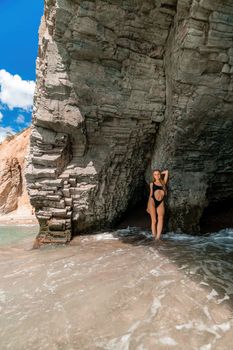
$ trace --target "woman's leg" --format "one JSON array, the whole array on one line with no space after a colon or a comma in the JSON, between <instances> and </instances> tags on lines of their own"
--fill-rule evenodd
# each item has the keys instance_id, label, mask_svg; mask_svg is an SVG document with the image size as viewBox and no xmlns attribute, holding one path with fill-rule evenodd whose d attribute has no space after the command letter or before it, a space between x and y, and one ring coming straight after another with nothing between
<instances>
[{"instance_id":1,"label":"woman's leg","mask_svg":"<svg viewBox=\"0 0 233 350\"><path fill-rule=\"evenodd\" d=\"M157 229L156 225L157 227L156 214L156 209L154 204L154 200L151 198L149 198L148 205L147 209L149 209L149 213L151 217L151 227L152 235L155 239L157 233Z\"/></svg>"},{"instance_id":2,"label":"woman's leg","mask_svg":"<svg viewBox=\"0 0 233 350\"><path fill-rule=\"evenodd\" d=\"M164 216L165 212L164 203L162 202L157 208L158 219L157 230L157 235L156 239L159 240L162 233L163 228Z\"/></svg>"},{"instance_id":3,"label":"woman's leg","mask_svg":"<svg viewBox=\"0 0 233 350\"><path fill-rule=\"evenodd\" d=\"M146 211L150 214L150 207L149 209L150 202L150 198L149 198L147 203L147 207Z\"/></svg>"}]
</instances>

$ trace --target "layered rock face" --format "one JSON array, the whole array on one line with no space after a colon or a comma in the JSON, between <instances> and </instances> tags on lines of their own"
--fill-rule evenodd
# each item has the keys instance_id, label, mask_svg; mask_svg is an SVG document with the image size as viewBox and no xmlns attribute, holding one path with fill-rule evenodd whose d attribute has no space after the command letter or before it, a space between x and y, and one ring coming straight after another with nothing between
<instances>
[{"instance_id":1,"label":"layered rock face","mask_svg":"<svg viewBox=\"0 0 233 350\"><path fill-rule=\"evenodd\" d=\"M177 14L167 42L167 49L164 60L166 75L166 108L164 121L157 134L152 163L168 167L171 174L169 202L170 214L169 229L191 232L199 232L199 221L205 206L212 202L233 198L233 94L233 2L226 0L211 1L206 0L198 1L177 1Z\"/></svg>"},{"instance_id":2,"label":"layered rock face","mask_svg":"<svg viewBox=\"0 0 233 350\"><path fill-rule=\"evenodd\" d=\"M6 139L0 146L0 219L6 219L8 214L14 214L15 218L22 217L31 215L33 209L30 203L27 191L24 173L25 169L25 160L28 154L29 148L29 144L30 128L27 128L18 135L14 135L11 140Z\"/></svg>"},{"instance_id":3,"label":"layered rock face","mask_svg":"<svg viewBox=\"0 0 233 350\"><path fill-rule=\"evenodd\" d=\"M1 173L0 187L0 191L1 195L0 198L0 213L5 214L17 209L18 203L18 197L22 194L22 189L21 168L17 158L13 157L12 159L8 159L3 163L1 164L0 175Z\"/></svg>"},{"instance_id":4,"label":"layered rock face","mask_svg":"<svg viewBox=\"0 0 233 350\"><path fill-rule=\"evenodd\" d=\"M167 167L171 175L169 190L170 228L198 233L198 223L204 207L210 201L232 196L232 114L233 97L232 93L233 55L233 4L228 0L215 1L201 0L113 1L96 1L46 0L39 35L39 49L37 63L37 82L34 100L33 125L31 134L30 151L26 174L31 203L35 207L40 226L39 237L46 241L68 242L71 235L114 223L128 207L138 201L151 178L151 168Z\"/></svg>"}]
</instances>

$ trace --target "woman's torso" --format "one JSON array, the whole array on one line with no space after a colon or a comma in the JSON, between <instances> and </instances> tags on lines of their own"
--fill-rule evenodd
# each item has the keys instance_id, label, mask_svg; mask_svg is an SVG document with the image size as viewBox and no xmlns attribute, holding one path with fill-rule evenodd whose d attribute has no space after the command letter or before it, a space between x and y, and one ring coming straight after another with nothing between
<instances>
[{"instance_id":1,"label":"woman's torso","mask_svg":"<svg viewBox=\"0 0 233 350\"><path fill-rule=\"evenodd\" d=\"M155 189L163 190L164 192L164 188L161 184L159 185L153 182L153 191L157 190Z\"/></svg>"}]
</instances>

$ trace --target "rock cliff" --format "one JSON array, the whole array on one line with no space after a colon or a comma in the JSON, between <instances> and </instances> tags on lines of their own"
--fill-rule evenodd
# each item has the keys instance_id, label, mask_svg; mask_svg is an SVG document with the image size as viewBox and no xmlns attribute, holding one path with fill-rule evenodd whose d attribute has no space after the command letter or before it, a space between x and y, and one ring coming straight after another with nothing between
<instances>
[{"instance_id":1,"label":"rock cliff","mask_svg":"<svg viewBox=\"0 0 233 350\"><path fill-rule=\"evenodd\" d=\"M233 4L231 0L191 0L117 1L46 0L39 32L39 48L37 62L37 81L34 99L33 124L30 139L30 153L26 174L31 203L35 208L40 227L39 237L45 241L68 242L72 235L103 226L110 225L117 221L128 207L140 200L151 178L151 168L166 167L170 172L168 205L170 214L169 229L190 232L199 232L199 220L207 203L233 197L233 173L232 169L233 137L232 119L233 96Z\"/></svg>"},{"instance_id":2,"label":"rock cliff","mask_svg":"<svg viewBox=\"0 0 233 350\"><path fill-rule=\"evenodd\" d=\"M0 222L5 222L11 220L11 222L15 222L18 220L25 222L30 218L31 220L36 217L32 213L33 209L30 203L24 174L25 168L25 160L28 154L29 148L29 144L30 128L27 128L19 134L6 139L0 146Z\"/></svg>"}]
</instances>

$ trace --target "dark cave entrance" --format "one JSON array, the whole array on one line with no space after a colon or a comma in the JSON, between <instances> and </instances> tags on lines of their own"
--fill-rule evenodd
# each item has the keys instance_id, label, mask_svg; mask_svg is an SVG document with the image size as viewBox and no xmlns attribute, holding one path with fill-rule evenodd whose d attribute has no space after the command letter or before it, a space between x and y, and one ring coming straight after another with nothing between
<instances>
[{"instance_id":1,"label":"dark cave entrance","mask_svg":"<svg viewBox=\"0 0 233 350\"><path fill-rule=\"evenodd\" d=\"M120 221L116 224L115 225L116 228L126 228L129 226L138 227L144 229L150 229L150 215L146 212L147 200L148 199L141 199L141 200L131 207L128 207L126 211L124 213Z\"/></svg>"},{"instance_id":2,"label":"dark cave entrance","mask_svg":"<svg viewBox=\"0 0 233 350\"><path fill-rule=\"evenodd\" d=\"M120 219L115 222L114 224L114 228L127 228L128 226L141 228L144 229L150 229L150 216L146 211L148 198L149 196L149 190L147 189L148 185L144 184L142 187L137 189L137 194L134 195L129 203L127 208L124 212Z\"/></svg>"},{"instance_id":3,"label":"dark cave entrance","mask_svg":"<svg viewBox=\"0 0 233 350\"><path fill-rule=\"evenodd\" d=\"M204 210L202 216L200 220L200 233L205 233L216 232L222 229L229 228L233 228L233 198L229 198L231 199L227 199L217 202L211 202Z\"/></svg>"},{"instance_id":4,"label":"dark cave entrance","mask_svg":"<svg viewBox=\"0 0 233 350\"><path fill-rule=\"evenodd\" d=\"M230 199L225 199L218 202L211 202L204 210L199 223L200 225L200 234L216 232L222 229L233 228L233 198L228 198ZM128 226L151 230L151 222L150 215L146 211L147 204L149 193L144 185L145 190L141 191L139 199L133 204L129 203L127 209L123 214L121 218L114 223L114 228L127 228ZM169 215L168 210L165 216L165 229L168 229L167 225L168 215Z\"/></svg>"},{"instance_id":5,"label":"dark cave entrance","mask_svg":"<svg viewBox=\"0 0 233 350\"><path fill-rule=\"evenodd\" d=\"M200 234L216 232L222 229L229 228L233 228L233 198L227 199L217 203L215 202L210 203L204 210L200 220ZM115 226L117 228L127 228L128 226L139 227L145 229L150 229L150 215L146 211L148 196L149 195L144 193L141 199L135 204L131 206L129 205L127 209L120 220Z\"/></svg>"}]
</instances>

